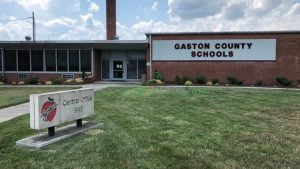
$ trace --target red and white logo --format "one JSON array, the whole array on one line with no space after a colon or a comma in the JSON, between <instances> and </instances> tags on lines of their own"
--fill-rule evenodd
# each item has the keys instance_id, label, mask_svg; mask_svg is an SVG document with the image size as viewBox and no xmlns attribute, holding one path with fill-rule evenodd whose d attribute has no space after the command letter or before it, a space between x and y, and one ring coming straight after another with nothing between
<instances>
[{"instance_id":1,"label":"red and white logo","mask_svg":"<svg viewBox=\"0 0 300 169\"><path fill-rule=\"evenodd\" d=\"M57 112L57 108L58 104L56 104L53 98L49 97L48 96L48 101L47 101L43 104L41 112L41 116L43 119L43 121L48 122L52 122L53 118L54 119Z\"/></svg>"}]
</instances>

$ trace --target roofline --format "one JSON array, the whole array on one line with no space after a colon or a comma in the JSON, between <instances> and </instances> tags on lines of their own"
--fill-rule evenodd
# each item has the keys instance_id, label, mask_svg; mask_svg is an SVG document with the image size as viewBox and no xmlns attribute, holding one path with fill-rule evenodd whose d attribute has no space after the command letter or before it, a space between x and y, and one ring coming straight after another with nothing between
<instances>
[{"instance_id":1,"label":"roofline","mask_svg":"<svg viewBox=\"0 0 300 169\"><path fill-rule=\"evenodd\" d=\"M152 32L146 33L145 32L146 36L153 35L235 35L252 34L300 34L300 31L298 30L290 30L288 31L236 31L218 32L159 32L154 33Z\"/></svg>"},{"instance_id":2,"label":"roofline","mask_svg":"<svg viewBox=\"0 0 300 169\"><path fill-rule=\"evenodd\" d=\"M150 42L147 40L52 40L48 40L46 41L0 41L0 44L147 44Z\"/></svg>"}]
</instances>

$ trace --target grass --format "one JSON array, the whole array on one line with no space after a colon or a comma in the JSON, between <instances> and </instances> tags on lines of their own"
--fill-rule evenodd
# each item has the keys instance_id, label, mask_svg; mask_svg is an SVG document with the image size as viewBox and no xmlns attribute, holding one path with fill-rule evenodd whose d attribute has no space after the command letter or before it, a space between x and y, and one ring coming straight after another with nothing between
<instances>
[{"instance_id":1,"label":"grass","mask_svg":"<svg viewBox=\"0 0 300 169\"><path fill-rule=\"evenodd\" d=\"M19 104L24 103L29 101L29 95L31 94L35 94L49 92L66 90L73 89L75 88L56 87L13 87L0 87L0 95L1 93L0 102L0 109L3 108Z\"/></svg>"},{"instance_id":2,"label":"grass","mask_svg":"<svg viewBox=\"0 0 300 169\"><path fill-rule=\"evenodd\" d=\"M4 123L0 124L0 168L143 168L223 168L300 168L300 92L287 90L224 89L211 89L207 88L195 89L168 89L142 88L109 88L96 93L95 105L96 115L89 119L93 121L105 123L102 129L93 129L57 144L49 146L43 150L33 150L15 147L15 142L19 139L29 136L38 132L29 129L29 115L23 116Z\"/></svg>"}]
</instances>

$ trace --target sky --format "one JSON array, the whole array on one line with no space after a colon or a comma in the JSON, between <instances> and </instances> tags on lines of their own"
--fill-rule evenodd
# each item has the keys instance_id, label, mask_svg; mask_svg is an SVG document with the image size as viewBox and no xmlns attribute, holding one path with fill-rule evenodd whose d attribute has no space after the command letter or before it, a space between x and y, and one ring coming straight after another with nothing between
<instances>
[{"instance_id":1,"label":"sky","mask_svg":"<svg viewBox=\"0 0 300 169\"><path fill-rule=\"evenodd\" d=\"M290 30L300 30L300 0L117 0L117 33L121 40L130 40L145 39L145 33L154 32L205 32L236 31L267 31ZM32 19L27 19L7 22L7 20L12 20L31 16L33 10L35 13L37 28L37 40L105 40L106 36L105 5L106 0L0 0L0 41L19 40L23 40L26 35L32 35Z\"/></svg>"}]
</instances>

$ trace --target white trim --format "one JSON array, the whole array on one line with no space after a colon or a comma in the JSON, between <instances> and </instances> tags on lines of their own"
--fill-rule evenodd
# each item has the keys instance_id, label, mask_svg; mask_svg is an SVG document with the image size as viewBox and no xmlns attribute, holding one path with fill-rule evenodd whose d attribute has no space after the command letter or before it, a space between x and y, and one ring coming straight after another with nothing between
<instances>
[{"instance_id":1,"label":"white trim","mask_svg":"<svg viewBox=\"0 0 300 169\"><path fill-rule=\"evenodd\" d=\"M79 51L79 72L81 72L81 49L77 50Z\"/></svg>"},{"instance_id":2,"label":"white trim","mask_svg":"<svg viewBox=\"0 0 300 169\"><path fill-rule=\"evenodd\" d=\"M90 76L94 77L94 57L95 59L94 54L94 50L95 49L91 48L91 57L90 55L91 59L91 69L92 75Z\"/></svg>"},{"instance_id":3,"label":"white trim","mask_svg":"<svg viewBox=\"0 0 300 169\"><path fill-rule=\"evenodd\" d=\"M18 60L18 49L16 49L16 70L19 71Z\"/></svg>"},{"instance_id":4,"label":"white trim","mask_svg":"<svg viewBox=\"0 0 300 169\"><path fill-rule=\"evenodd\" d=\"M45 49L43 49L43 72L47 71L46 70L46 58Z\"/></svg>"},{"instance_id":5,"label":"white trim","mask_svg":"<svg viewBox=\"0 0 300 169\"><path fill-rule=\"evenodd\" d=\"M32 51L33 50L29 49L29 55L30 65L29 63L30 67L29 71L30 70L31 73L32 69L32 57L31 59L32 55Z\"/></svg>"},{"instance_id":6,"label":"white trim","mask_svg":"<svg viewBox=\"0 0 300 169\"><path fill-rule=\"evenodd\" d=\"M67 72L71 71L70 70L69 59L70 61L69 56L69 49L67 49Z\"/></svg>"},{"instance_id":7,"label":"white trim","mask_svg":"<svg viewBox=\"0 0 300 169\"><path fill-rule=\"evenodd\" d=\"M56 68L56 72L58 72L58 60L57 53L57 49L55 49L55 60Z\"/></svg>"}]
</instances>

